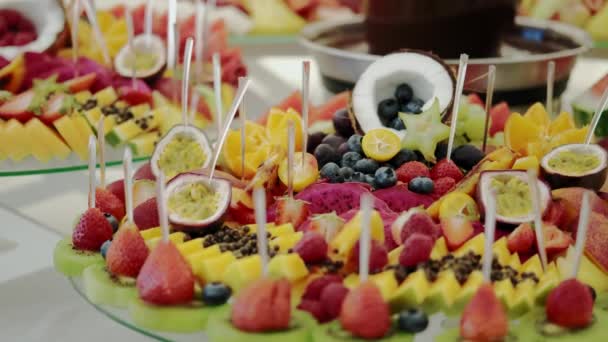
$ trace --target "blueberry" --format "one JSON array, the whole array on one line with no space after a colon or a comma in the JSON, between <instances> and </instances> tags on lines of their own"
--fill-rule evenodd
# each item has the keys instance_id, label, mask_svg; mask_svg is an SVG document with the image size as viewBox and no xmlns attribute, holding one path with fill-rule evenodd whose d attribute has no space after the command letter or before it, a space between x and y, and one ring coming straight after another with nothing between
<instances>
[{"instance_id":1,"label":"blueberry","mask_svg":"<svg viewBox=\"0 0 608 342\"><path fill-rule=\"evenodd\" d=\"M348 113L348 110L345 108L339 110L334 113L332 120L335 131L339 134L344 137L348 137L355 133L354 131L352 123Z\"/></svg>"},{"instance_id":2,"label":"blueberry","mask_svg":"<svg viewBox=\"0 0 608 342\"><path fill-rule=\"evenodd\" d=\"M345 142L338 147L337 152L338 154L342 156L346 153L350 151L347 143Z\"/></svg>"},{"instance_id":3,"label":"blueberry","mask_svg":"<svg viewBox=\"0 0 608 342\"><path fill-rule=\"evenodd\" d=\"M354 170L350 167L341 167L339 170L339 175L345 180L350 180L354 172Z\"/></svg>"},{"instance_id":4,"label":"blueberry","mask_svg":"<svg viewBox=\"0 0 608 342\"><path fill-rule=\"evenodd\" d=\"M393 168L384 166L378 169L375 173L375 184L377 188L388 188L395 185L397 183L397 179L396 174Z\"/></svg>"},{"instance_id":5,"label":"blueberry","mask_svg":"<svg viewBox=\"0 0 608 342\"><path fill-rule=\"evenodd\" d=\"M406 128L404 123L402 119L398 116L396 118L392 120L388 126L389 127L396 130L405 130Z\"/></svg>"},{"instance_id":6,"label":"blueberry","mask_svg":"<svg viewBox=\"0 0 608 342\"><path fill-rule=\"evenodd\" d=\"M426 314L421 310L415 309L411 309L400 312L398 316L398 320L397 324L400 330L405 332L412 333L418 333L423 331L427 328L428 324L428 318Z\"/></svg>"},{"instance_id":7,"label":"blueberry","mask_svg":"<svg viewBox=\"0 0 608 342\"><path fill-rule=\"evenodd\" d=\"M341 165L345 167L354 168L356 163L363 158L359 153L355 152L346 152L342 157Z\"/></svg>"},{"instance_id":8,"label":"blueberry","mask_svg":"<svg viewBox=\"0 0 608 342\"><path fill-rule=\"evenodd\" d=\"M361 144L362 140L362 136L357 134L353 134L347 141L347 143L350 151L356 152L362 155L363 155L362 145Z\"/></svg>"},{"instance_id":9,"label":"blueberry","mask_svg":"<svg viewBox=\"0 0 608 342\"><path fill-rule=\"evenodd\" d=\"M446 158L447 154L448 144L447 139L446 141L442 141L437 144L436 146L435 153L434 152L436 160L441 160Z\"/></svg>"},{"instance_id":10,"label":"blueberry","mask_svg":"<svg viewBox=\"0 0 608 342\"><path fill-rule=\"evenodd\" d=\"M111 245L112 241L111 240L107 240L101 245L100 250L101 255L105 260L108 251Z\"/></svg>"},{"instance_id":11,"label":"blueberry","mask_svg":"<svg viewBox=\"0 0 608 342\"><path fill-rule=\"evenodd\" d=\"M337 162L341 159L335 148L327 144L321 144L314 150L314 155L319 165L322 166L330 162Z\"/></svg>"},{"instance_id":12,"label":"blueberry","mask_svg":"<svg viewBox=\"0 0 608 342\"><path fill-rule=\"evenodd\" d=\"M329 135L328 135L323 139L321 143L323 144L327 144L331 146L335 149L338 149L341 144L347 141L346 140L346 139L340 136L332 134L331 134Z\"/></svg>"},{"instance_id":13,"label":"blueberry","mask_svg":"<svg viewBox=\"0 0 608 342\"><path fill-rule=\"evenodd\" d=\"M377 109L380 120L386 125L392 121L397 115L399 111L399 104L396 100L391 98L392 99L386 99L380 102Z\"/></svg>"},{"instance_id":14,"label":"blueberry","mask_svg":"<svg viewBox=\"0 0 608 342\"><path fill-rule=\"evenodd\" d=\"M232 292L231 288L224 284L217 282L213 282L205 285L202 292L202 298L205 304L212 306L216 306L225 304L231 296Z\"/></svg>"},{"instance_id":15,"label":"blueberry","mask_svg":"<svg viewBox=\"0 0 608 342\"><path fill-rule=\"evenodd\" d=\"M406 104L405 105L402 109L405 113L419 114L422 112L422 108L424 105L424 101L418 98L414 97L411 101Z\"/></svg>"},{"instance_id":16,"label":"blueberry","mask_svg":"<svg viewBox=\"0 0 608 342\"><path fill-rule=\"evenodd\" d=\"M354 170L366 174L374 174L379 167L379 163L374 160L370 159L365 158L367 159L362 159L356 162L354 166Z\"/></svg>"},{"instance_id":17,"label":"blueberry","mask_svg":"<svg viewBox=\"0 0 608 342\"><path fill-rule=\"evenodd\" d=\"M104 216L111 226L114 234L117 231L119 227L119 223L117 219L112 215L108 213L104 213Z\"/></svg>"},{"instance_id":18,"label":"blueberry","mask_svg":"<svg viewBox=\"0 0 608 342\"><path fill-rule=\"evenodd\" d=\"M434 184L432 180L430 178L426 177L415 177L415 178L411 180L408 184L408 189L416 193L423 194L428 194L434 191Z\"/></svg>"},{"instance_id":19,"label":"blueberry","mask_svg":"<svg viewBox=\"0 0 608 342\"><path fill-rule=\"evenodd\" d=\"M322 140L327 136L324 132L314 132L316 133L309 134L308 138L307 147L307 152L312 154L318 145L321 144Z\"/></svg>"},{"instance_id":20,"label":"blueberry","mask_svg":"<svg viewBox=\"0 0 608 342\"><path fill-rule=\"evenodd\" d=\"M409 84L405 83L403 83L398 86L395 91L394 97L398 100L398 102L402 104L405 104L411 101L413 97L413 90Z\"/></svg>"},{"instance_id":21,"label":"blueberry","mask_svg":"<svg viewBox=\"0 0 608 342\"><path fill-rule=\"evenodd\" d=\"M375 180L374 176L369 175L365 175L365 183L369 184L372 188L374 188L376 187Z\"/></svg>"},{"instance_id":22,"label":"blueberry","mask_svg":"<svg viewBox=\"0 0 608 342\"><path fill-rule=\"evenodd\" d=\"M365 183L366 175L360 172L354 172L351 177L351 181L354 182L356 182Z\"/></svg>"},{"instance_id":23,"label":"blueberry","mask_svg":"<svg viewBox=\"0 0 608 342\"><path fill-rule=\"evenodd\" d=\"M389 162L393 167L398 168L406 162L415 161L417 160L417 156L414 151L407 149L404 148L399 151Z\"/></svg>"},{"instance_id":24,"label":"blueberry","mask_svg":"<svg viewBox=\"0 0 608 342\"><path fill-rule=\"evenodd\" d=\"M466 144L460 146L452 151L452 159L456 165L466 170L470 170L481 161L484 157L484 153L479 149L472 145Z\"/></svg>"},{"instance_id":25,"label":"blueberry","mask_svg":"<svg viewBox=\"0 0 608 342\"><path fill-rule=\"evenodd\" d=\"M330 163L325 164L320 171L320 176L327 179L331 182L333 183L337 183L343 181L343 177L341 176L339 172L340 168L337 164L333 162L328 162Z\"/></svg>"}]
</instances>

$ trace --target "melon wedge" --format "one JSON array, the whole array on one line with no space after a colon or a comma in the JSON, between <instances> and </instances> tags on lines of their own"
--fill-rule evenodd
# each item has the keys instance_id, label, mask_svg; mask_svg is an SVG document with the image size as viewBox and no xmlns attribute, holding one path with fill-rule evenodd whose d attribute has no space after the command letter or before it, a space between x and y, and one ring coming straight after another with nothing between
<instances>
[{"instance_id":1,"label":"melon wedge","mask_svg":"<svg viewBox=\"0 0 608 342\"><path fill-rule=\"evenodd\" d=\"M83 142L80 132L75 123L70 116L66 115L58 119L53 124L61 136L67 143L72 150L78 155L81 160L87 160L88 152L87 142Z\"/></svg>"},{"instance_id":2,"label":"melon wedge","mask_svg":"<svg viewBox=\"0 0 608 342\"><path fill-rule=\"evenodd\" d=\"M37 132L34 122L39 120L36 118L32 118L24 127L31 151L32 156L41 162L46 163L52 158L52 154L46 142L42 140L40 136Z\"/></svg>"},{"instance_id":3,"label":"melon wedge","mask_svg":"<svg viewBox=\"0 0 608 342\"><path fill-rule=\"evenodd\" d=\"M62 160L66 159L70 155L71 151L69 147L59 138L55 132L36 118L30 120L26 125L32 137L33 137L43 144L49 151L53 157Z\"/></svg>"},{"instance_id":4,"label":"melon wedge","mask_svg":"<svg viewBox=\"0 0 608 342\"><path fill-rule=\"evenodd\" d=\"M25 127L18 121L14 119L11 119L4 125L3 144L6 148L6 152L9 158L17 162L21 161L31 153L29 147L27 140L26 131Z\"/></svg>"}]
</instances>

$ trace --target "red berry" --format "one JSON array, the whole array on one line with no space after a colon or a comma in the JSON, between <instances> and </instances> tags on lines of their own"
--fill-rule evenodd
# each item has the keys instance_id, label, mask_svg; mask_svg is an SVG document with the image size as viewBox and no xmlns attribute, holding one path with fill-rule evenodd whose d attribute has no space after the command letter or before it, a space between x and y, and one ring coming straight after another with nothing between
<instances>
[{"instance_id":1,"label":"red berry","mask_svg":"<svg viewBox=\"0 0 608 342\"><path fill-rule=\"evenodd\" d=\"M431 194L434 198L438 198L442 196L447 193L455 186L456 182L453 178L448 177L444 177L438 179L434 181L434 189L432 193Z\"/></svg>"},{"instance_id":2,"label":"red berry","mask_svg":"<svg viewBox=\"0 0 608 342\"><path fill-rule=\"evenodd\" d=\"M342 278L337 275L325 275L315 279L310 282L307 286L304 293L302 298L308 300L319 300L322 292L324 288L330 284L335 283L342 283Z\"/></svg>"},{"instance_id":3,"label":"red berry","mask_svg":"<svg viewBox=\"0 0 608 342\"><path fill-rule=\"evenodd\" d=\"M297 308L298 310L305 311L309 313L320 323L325 323L331 320L328 315L325 311L321 302L317 300L311 300L303 299Z\"/></svg>"},{"instance_id":4,"label":"red berry","mask_svg":"<svg viewBox=\"0 0 608 342\"><path fill-rule=\"evenodd\" d=\"M424 164L420 162L416 161L412 161L404 164L397 169L396 174L398 180L404 183L407 183L414 178L419 177L430 177L430 173L428 167Z\"/></svg>"},{"instance_id":5,"label":"red berry","mask_svg":"<svg viewBox=\"0 0 608 342\"><path fill-rule=\"evenodd\" d=\"M307 232L294 247L294 252L298 253L305 263L316 263L324 261L327 257L328 245L324 238L320 234L312 232Z\"/></svg>"},{"instance_id":6,"label":"red berry","mask_svg":"<svg viewBox=\"0 0 608 342\"><path fill-rule=\"evenodd\" d=\"M329 320L335 319L339 317L343 301L349 292L349 289L344 286L340 283L331 283L323 289L321 294L320 301L321 305Z\"/></svg>"},{"instance_id":7,"label":"red berry","mask_svg":"<svg viewBox=\"0 0 608 342\"><path fill-rule=\"evenodd\" d=\"M433 241L438 238L441 234L440 228L425 211L418 213L414 213L407 221L403 226L400 233L401 241L406 241L412 234L418 233L429 236Z\"/></svg>"},{"instance_id":8,"label":"red berry","mask_svg":"<svg viewBox=\"0 0 608 342\"><path fill-rule=\"evenodd\" d=\"M491 284L483 284L478 289L463 311L460 322L460 335L463 340L474 341L503 341L508 333L508 318L506 314L502 303L497 297Z\"/></svg>"},{"instance_id":9,"label":"red berry","mask_svg":"<svg viewBox=\"0 0 608 342\"><path fill-rule=\"evenodd\" d=\"M125 201L124 182L125 181L121 179L114 182L110 184L106 187L106 189L117 197L123 204L124 206Z\"/></svg>"},{"instance_id":10,"label":"red berry","mask_svg":"<svg viewBox=\"0 0 608 342\"><path fill-rule=\"evenodd\" d=\"M593 319L593 299L592 294L588 286L575 279L570 279L564 281L549 293L546 303L546 314L549 321L563 327L575 329L576 328L583 328L589 325Z\"/></svg>"},{"instance_id":11,"label":"red berry","mask_svg":"<svg viewBox=\"0 0 608 342\"><path fill-rule=\"evenodd\" d=\"M108 270L114 275L132 277L137 277L141 268L149 254L149 250L135 225L130 227L122 227L114 237L106 256L106 262Z\"/></svg>"},{"instance_id":12,"label":"red berry","mask_svg":"<svg viewBox=\"0 0 608 342\"><path fill-rule=\"evenodd\" d=\"M125 215L125 206L121 200L108 190L100 188L97 188L95 194L95 206L99 208L103 212L108 213L115 217L119 222L122 220Z\"/></svg>"},{"instance_id":13,"label":"red berry","mask_svg":"<svg viewBox=\"0 0 608 342\"><path fill-rule=\"evenodd\" d=\"M534 245L535 239L535 234L531 227L529 223L524 223L520 225L508 235L507 242L507 247L511 253L519 253L520 255L530 251Z\"/></svg>"},{"instance_id":14,"label":"red berry","mask_svg":"<svg viewBox=\"0 0 608 342\"><path fill-rule=\"evenodd\" d=\"M426 235L415 233L405 241L403 249L399 257L399 263L403 266L408 267L415 266L420 263L426 261L430 258L431 252L433 248L434 243L432 238Z\"/></svg>"},{"instance_id":15,"label":"red berry","mask_svg":"<svg viewBox=\"0 0 608 342\"><path fill-rule=\"evenodd\" d=\"M368 281L363 283L353 290L349 292L342 304L340 315L340 322L343 329L350 332L353 336L371 340L380 339L388 333L391 327L391 319L389 307L382 297L380 290L372 283Z\"/></svg>"},{"instance_id":16,"label":"red berry","mask_svg":"<svg viewBox=\"0 0 608 342\"><path fill-rule=\"evenodd\" d=\"M447 159L443 159L436 164L430 171L430 175L433 180L436 180L441 178L448 177L453 179L457 182L461 180L464 176L462 172L458 166L452 161L448 161Z\"/></svg>"},{"instance_id":17,"label":"red berry","mask_svg":"<svg viewBox=\"0 0 608 342\"><path fill-rule=\"evenodd\" d=\"M369 265L369 272L377 272L382 270L388 263L388 253L386 248L383 243L381 243L375 240L372 240L371 243ZM359 242L357 242L353 248L353 252L352 254L351 261L358 271L359 265Z\"/></svg>"},{"instance_id":18,"label":"red berry","mask_svg":"<svg viewBox=\"0 0 608 342\"><path fill-rule=\"evenodd\" d=\"M145 201L136 207L133 212L134 220L137 227L141 230L145 230L150 228L159 227L159 219L157 206L157 202L155 196Z\"/></svg>"},{"instance_id":19,"label":"red berry","mask_svg":"<svg viewBox=\"0 0 608 342\"><path fill-rule=\"evenodd\" d=\"M104 242L112 239L113 230L111 225L105 217L103 213L97 208L90 208L81 216L72 236L72 244L78 249L83 250L98 251Z\"/></svg>"}]
</instances>

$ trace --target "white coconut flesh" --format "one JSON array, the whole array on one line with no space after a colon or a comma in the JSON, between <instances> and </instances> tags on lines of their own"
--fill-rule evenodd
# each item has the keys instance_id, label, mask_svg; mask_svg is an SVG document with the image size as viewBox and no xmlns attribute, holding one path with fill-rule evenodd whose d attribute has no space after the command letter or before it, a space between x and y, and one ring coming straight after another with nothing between
<instances>
[{"instance_id":1,"label":"white coconut flesh","mask_svg":"<svg viewBox=\"0 0 608 342\"><path fill-rule=\"evenodd\" d=\"M386 99L394 97L394 93L398 85L406 83L412 87L415 96L426 102L421 110L428 110L436 97L439 102L441 114L451 105L455 88L454 82L448 69L433 57L417 52L402 52L388 55L371 64L361 76L357 82L353 91L353 109L361 128L365 132L377 128L385 128L379 119L377 110L380 102ZM397 133L404 136L404 130Z\"/></svg>"},{"instance_id":2,"label":"white coconut flesh","mask_svg":"<svg viewBox=\"0 0 608 342\"><path fill-rule=\"evenodd\" d=\"M136 68L135 73L135 78L145 78L153 75L160 71L166 63L166 53L163 41L158 36L154 35L149 36L143 35L137 35L133 41L133 47L137 54L152 54L155 58L153 66L148 68ZM127 44L121 48L114 61L116 71L121 75L125 77L132 77L133 73L133 68L126 64L129 58L133 58L133 53L129 44Z\"/></svg>"},{"instance_id":3,"label":"white coconut flesh","mask_svg":"<svg viewBox=\"0 0 608 342\"><path fill-rule=\"evenodd\" d=\"M37 39L23 46L8 46L0 48L0 55L10 61L25 51L44 52L55 43L59 35L65 28L65 18L64 13L59 1L55 0L7 0L0 2L0 8L5 9L12 9L17 11L32 22L35 27L37 35Z\"/></svg>"},{"instance_id":4,"label":"white coconut flesh","mask_svg":"<svg viewBox=\"0 0 608 342\"><path fill-rule=\"evenodd\" d=\"M213 204L210 198L197 198L195 202L184 204L197 210L204 205L210 205L210 214L203 218L182 217L176 210L172 210L169 204L168 209L169 221L174 224L182 226L197 227L203 227L214 223L220 220L228 208L231 200L231 183L225 180L219 179L214 179L210 181L208 177L193 173L185 173L179 175L169 182L166 190L168 202L171 203L172 197L182 194L194 185L199 185L203 187L208 191L207 196L213 196ZM192 194L193 199L200 195L198 194Z\"/></svg>"},{"instance_id":5,"label":"white coconut flesh","mask_svg":"<svg viewBox=\"0 0 608 342\"><path fill-rule=\"evenodd\" d=\"M492 191L495 191L496 209L496 218L498 222L513 223L520 223L532 221L534 218L534 206L531 201L530 190L528 183L528 176L526 171L512 171L488 172L482 173L479 185L480 191L481 203L485 205L489 201ZM527 196L529 203L529 208L526 213L519 213L519 215L514 215L506 212L502 212L501 206L513 207L518 205L511 196ZM497 193L497 190L491 181L500 178L502 182L506 184L515 178L525 184L524 188L520 189L507 185L509 193L505 197L501 197L501 193ZM539 204L541 215L546 209L551 196L549 187L543 182L537 179L537 188L539 192ZM513 194L509 191L515 191L519 194Z\"/></svg>"},{"instance_id":6,"label":"white coconut flesh","mask_svg":"<svg viewBox=\"0 0 608 342\"><path fill-rule=\"evenodd\" d=\"M589 175L597 173L601 171L607 167L608 159L607 153L601 146L594 144L570 144L557 147L543 157L541 164L542 168L548 172L560 174L566 176L577 177ZM558 165L551 165L554 159L559 159L559 153L573 153L580 157L589 156L591 155L597 157L599 162L596 166L586 167L582 164L580 169L572 170L563 168ZM560 162L570 162L569 160L563 160Z\"/></svg>"},{"instance_id":7,"label":"white coconut flesh","mask_svg":"<svg viewBox=\"0 0 608 342\"><path fill-rule=\"evenodd\" d=\"M158 142L151 159L151 169L154 175L158 178L160 174L161 168L159 164L164 153L175 153L175 161L184 163L177 172L173 171L173 173L177 174L204 168L208 167L212 160L212 153L209 142L205 134L199 129L192 126L176 125ZM193 156L182 150L171 151L167 151L167 148L173 140L180 137L187 137L192 139L196 142L202 153L205 157L203 162L199 164L193 165L186 159ZM162 172L167 176L167 180L176 175L168 175L165 167Z\"/></svg>"}]
</instances>

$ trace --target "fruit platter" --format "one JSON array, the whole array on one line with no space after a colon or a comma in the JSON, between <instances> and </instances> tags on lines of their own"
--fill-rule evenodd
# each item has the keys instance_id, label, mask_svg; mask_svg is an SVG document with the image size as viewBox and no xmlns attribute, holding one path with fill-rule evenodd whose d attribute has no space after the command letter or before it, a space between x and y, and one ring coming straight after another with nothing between
<instances>
[{"instance_id":1,"label":"fruit platter","mask_svg":"<svg viewBox=\"0 0 608 342\"><path fill-rule=\"evenodd\" d=\"M540 19L548 19L555 20L571 24L583 28L590 33L595 42L597 47L604 48L608 48L608 2L603 0L569 0L565 1L543 0L522 0L517 11L522 15Z\"/></svg>"},{"instance_id":2,"label":"fruit platter","mask_svg":"<svg viewBox=\"0 0 608 342\"><path fill-rule=\"evenodd\" d=\"M194 24L202 15L198 12L171 23L164 14L164 21L153 16L153 8L143 7L110 11L92 8L87 1L72 1L65 9L55 0L36 1L27 0L17 3L4 2L0 7L0 15L7 24L0 49L0 175L17 175L66 171L86 168L88 156L87 143L91 135L97 135L108 144L101 162L113 165L121 162L122 148L129 145L138 161L149 158L160 138L182 119L181 81L186 37L192 36L200 26ZM205 38L206 44L200 44L192 58L196 66L192 71L192 101L188 103L193 125L204 130L215 128L234 96L238 78L247 74L240 49L229 45L227 28L221 19L205 20L198 42ZM49 14L48 19L38 17L35 6L44 6ZM167 40L168 31L181 31L180 39ZM143 17L147 11L153 20L144 26Z\"/></svg>"},{"instance_id":3,"label":"fruit platter","mask_svg":"<svg viewBox=\"0 0 608 342\"><path fill-rule=\"evenodd\" d=\"M608 91L603 92L588 124L577 124L572 113L553 110L552 100L531 105L518 114L507 103L492 100L497 69L489 67L485 94L463 94L469 59L465 53L460 56L457 74L438 57L426 52L408 51L386 55L369 65L350 92L339 94L319 108L309 104L310 61L302 62L302 88L258 118L247 118L243 100L248 89L257 85L241 77L223 124L213 145L185 116L157 142L150 160L133 173L131 149L123 149L123 178L99 186L96 153L101 146L93 136L87 144L89 174L88 209L75 214L73 233L55 245L54 266L89 303L111 318L150 337L169 341L365 341L549 341L602 340L608 306L608 197L603 190L608 170L608 154L594 133L608 104ZM187 39L184 60L189 61L193 39ZM545 87L552 93L555 78L549 73ZM184 94L189 94L187 77L183 77ZM410 67L425 62L425 68Z\"/></svg>"}]
</instances>

